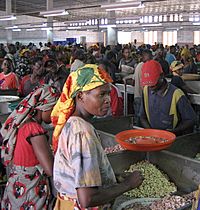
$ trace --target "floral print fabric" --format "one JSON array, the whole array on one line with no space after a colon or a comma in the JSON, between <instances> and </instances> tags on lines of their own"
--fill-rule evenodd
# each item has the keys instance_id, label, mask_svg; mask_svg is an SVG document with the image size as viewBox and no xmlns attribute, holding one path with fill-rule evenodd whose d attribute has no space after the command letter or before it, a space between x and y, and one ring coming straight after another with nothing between
<instances>
[{"instance_id":1,"label":"floral print fabric","mask_svg":"<svg viewBox=\"0 0 200 210\"><path fill-rule=\"evenodd\" d=\"M63 129L61 133L59 138L58 149L55 155L54 166L54 185L59 193L63 194L69 198L75 199L76 203L78 203L76 188L87 187L96 187L100 186L103 187L107 187L113 185L116 181L114 173L105 153L104 152L100 142L100 140L93 126L81 118L75 116L71 116L68 120Z\"/></svg>"},{"instance_id":2,"label":"floral print fabric","mask_svg":"<svg viewBox=\"0 0 200 210\"><path fill-rule=\"evenodd\" d=\"M13 166L4 192L4 196L2 201L1 204L1 209L3 210L16 209L20 210L21 209L26 209L43 210L47 209L48 205L48 199L50 194L49 189L49 183L47 177L41 174L37 167L31 167Z\"/></svg>"},{"instance_id":3,"label":"floral print fabric","mask_svg":"<svg viewBox=\"0 0 200 210\"><path fill-rule=\"evenodd\" d=\"M15 148L16 142L16 137L17 131L20 125L34 115L36 110L48 111L49 110L54 106L59 96L57 89L51 86L47 85L43 85L35 90L35 91L30 93L27 97L22 100L16 108L9 116L3 126L1 130L1 132L3 139L3 143L1 153L1 158L2 158L5 165L9 164L13 157L13 153Z\"/></svg>"}]
</instances>

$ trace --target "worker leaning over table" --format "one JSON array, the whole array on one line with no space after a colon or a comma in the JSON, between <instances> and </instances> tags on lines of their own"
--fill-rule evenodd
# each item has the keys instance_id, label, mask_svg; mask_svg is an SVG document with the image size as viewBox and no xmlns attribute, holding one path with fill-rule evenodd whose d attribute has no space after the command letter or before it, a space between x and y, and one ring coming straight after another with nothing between
<instances>
[{"instance_id":1,"label":"worker leaning over table","mask_svg":"<svg viewBox=\"0 0 200 210\"><path fill-rule=\"evenodd\" d=\"M196 115L187 98L184 93L173 85L167 82L168 81L164 78L162 69L160 65L157 61L151 60L144 63L142 69L141 84L144 88L143 89L142 103L140 109L140 118L142 127L147 128L161 129L165 130L169 130L173 132L177 135L181 135L192 132L194 124L196 119Z\"/></svg>"},{"instance_id":2,"label":"worker leaning over table","mask_svg":"<svg viewBox=\"0 0 200 210\"><path fill-rule=\"evenodd\" d=\"M53 110L52 115L52 121L55 126L55 129L53 135L53 147L55 152L54 171L54 185L58 192L55 210L105 210L110 209L108 203L121 194L140 185L143 179L142 175L137 171L133 172L130 176L126 177L124 181L120 183L116 183L116 179L114 173L101 145L99 137L96 131L89 121L94 115L101 116L106 115L110 105L110 83L112 80L110 76L96 65L92 65L88 64L70 74L64 86L61 96Z\"/></svg>"}]
</instances>

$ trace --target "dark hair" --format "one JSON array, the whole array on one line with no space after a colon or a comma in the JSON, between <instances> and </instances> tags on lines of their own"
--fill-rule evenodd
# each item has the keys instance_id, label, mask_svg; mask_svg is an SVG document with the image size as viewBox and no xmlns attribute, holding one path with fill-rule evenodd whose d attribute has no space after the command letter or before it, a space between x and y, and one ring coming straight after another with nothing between
<instances>
[{"instance_id":1,"label":"dark hair","mask_svg":"<svg viewBox=\"0 0 200 210\"><path fill-rule=\"evenodd\" d=\"M144 49L142 52L142 56L144 54L149 54L147 55L152 56L152 51L148 49Z\"/></svg>"},{"instance_id":2,"label":"dark hair","mask_svg":"<svg viewBox=\"0 0 200 210\"><path fill-rule=\"evenodd\" d=\"M57 66L57 64L56 60L52 59L47 60L44 64L45 69L47 67Z\"/></svg>"},{"instance_id":3,"label":"dark hair","mask_svg":"<svg viewBox=\"0 0 200 210\"><path fill-rule=\"evenodd\" d=\"M78 59L82 61L84 61L86 58L84 51L81 49L79 49L75 51L73 57L75 58L73 59Z\"/></svg>"},{"instance_id":4,"label":"dark hair","mask_svg":"<svg viewBox=\"0 0 200 210\"><path fill-rule=\"evenodd\" d=\"M9 53L14 54L16 52L16 48L14 44L9 44L8 47Z\"/></svg>"},{"instance_id":5,"label":"dark hair","mask_svg":"<svg viewBox=\"0 0 200 210\"><path fill-rule=\"evenodd\" d=\"M110 51L106 54L106 58L109 60L112 60L114 57L116 60L116 56L114 52Z\"/></svg>"},{"instance_id":6,"label":"dark hair","mask_svg":"<svg viewBox=\"0 0 200 210\"><path fill-rule=\"evenodd\" d=\"M7 61L9 64L9 70L12 71L14 70L14 68L12 60L9 58L4 58L3 62L4 61Z\"/></svg>"},{"instance_id":7,"label":"dark hair","mask_svg":"<svg viewBox=\"0 0 200 210\"><path fill-rule=\"evenodd\" d=\"M104 66L104 70L109 73L109 69L110 65L108 61L103 59L102 59L98 61L98 65L103 65Z\"/></svg>"},{"instance_id":8,"label":"dark hair","mask_svg":"<svg viewBox=\"0 0 200 210\"><path fill-rule=\"evenodd\" d=\"M173 49L175 49L175 46L173 44L171 47L170 45L170 50Z\"/></svg>"},{"instance_id":9,"label":"dark hair","mask_svg":"<svg viewBox=\"0 0 200 210\"><path fill-rule=\"evenodd\" d=\"M123 54L126 49L131 50L129 46L125 46L122 50L122 52Z\"/></svg>"},{"instance_id":10,"label":"dark hair","mask_svg":"<svg viewBox=\"0 0 200 210\"><path fill-rule=\"evenodd\" d=\"M34 64L41 61L42 62L43 62L43 58L38 56L39 57L34 57L32 60L32 64Z\"/></svg>"}]
</instances>

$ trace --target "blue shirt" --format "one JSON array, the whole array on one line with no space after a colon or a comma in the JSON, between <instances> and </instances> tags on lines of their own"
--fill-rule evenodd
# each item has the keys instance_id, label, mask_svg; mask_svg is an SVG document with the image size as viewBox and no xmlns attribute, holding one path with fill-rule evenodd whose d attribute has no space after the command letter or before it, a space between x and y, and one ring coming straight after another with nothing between
<instances>
[{"instance_id":1,"label":"blue shirt","mask_svg":"<svg viewBox=\"0 0 200 210\"><path fill-rule=\"evenodd\" d=\"M169 66L170 66L172 62L176 60L176 58L173 54L168 52L166 55L165 60L168 62Z\"/></svg>"},{"instance_id":2,"label":"blue shirt","mask_svg":"<svg viewBox=\"0 0 200 210\"><path fill-rule=\"evenodd\" d=\"M167 88L164 92L160 90L156 92L151 91L148 87L148 104L149 110L150 124L151 128L158 129L164 129L164 130L173 128L173 115L169 115L171 105L172 97L174 92L177 88L173 85L169 83ZM179 123L180 121L191 120L195 120L196 116L196 115L187 98L184 94L178 101L176 105L177 110L179 118ZM144 105L144 100L142 100L142 103L140 109L140 117L146 117L146 115Z\"/></svg>"}]
</instances>

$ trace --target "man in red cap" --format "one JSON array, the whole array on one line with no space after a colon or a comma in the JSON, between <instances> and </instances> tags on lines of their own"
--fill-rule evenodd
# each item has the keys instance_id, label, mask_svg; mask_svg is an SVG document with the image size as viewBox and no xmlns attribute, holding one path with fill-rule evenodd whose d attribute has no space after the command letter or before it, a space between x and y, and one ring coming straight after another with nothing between
<instances>
[{"instance_id":1,"label":"man in red cap","mask_svg":"<svg viewBox=\"0 0 200 210\"><path fill-rule=\"evenodd\" d=\"M158 129L169 130L173 132L177 135L182 135L193 131L193 127L196 119L196 115L187 98L181 90L177 88L173 85L167 82L164 76L161 65L157 61L153 60L149 60L143 64L142 68L141 85L144 87L143 92L142 102L140 112L140 117L141 123L144 128L151 128Z\"/></svg>"}]
</instances>

